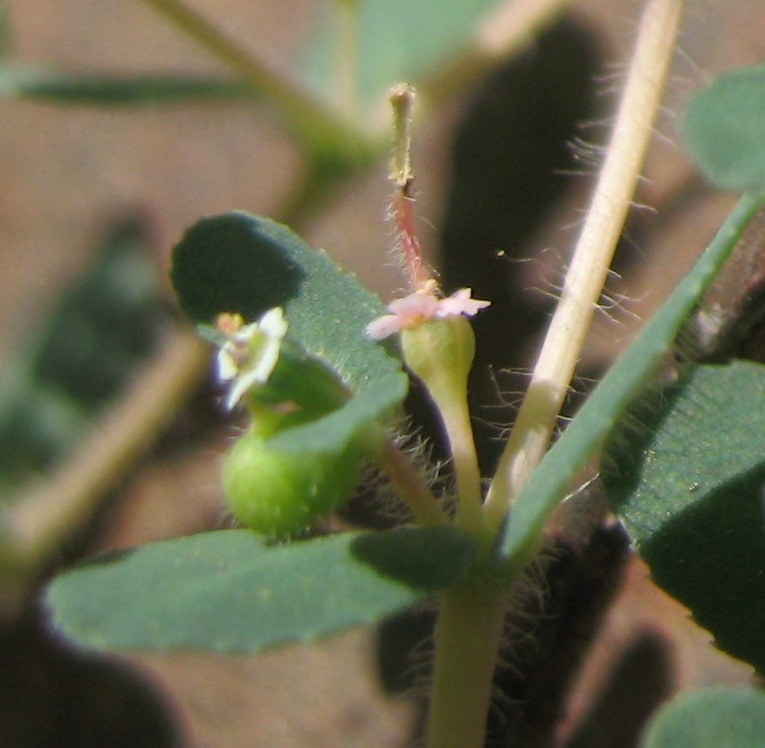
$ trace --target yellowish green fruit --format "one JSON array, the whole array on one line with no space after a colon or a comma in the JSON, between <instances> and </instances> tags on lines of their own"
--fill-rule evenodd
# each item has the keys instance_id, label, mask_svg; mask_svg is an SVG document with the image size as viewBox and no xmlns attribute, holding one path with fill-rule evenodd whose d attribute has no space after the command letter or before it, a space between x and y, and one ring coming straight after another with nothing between
<instances>
[{"instance_id":1,"label":"yellowish green fruit","mask_svg":"<svg viewBox=\"0 0 765 748\"><path fill-rule=\"evenodd\" d=\"M269 537L282 538L295 535L306 529L319 517L338 509L350 496L358 480L360 467L360 453L356 445L349 445L344 452L338 455L304 452L299 454L269 448L268 443L258 436L250 433L239 440L225 460L222 477L224 493L231 511L242 524Z\"/></svg>"}]
</instances>

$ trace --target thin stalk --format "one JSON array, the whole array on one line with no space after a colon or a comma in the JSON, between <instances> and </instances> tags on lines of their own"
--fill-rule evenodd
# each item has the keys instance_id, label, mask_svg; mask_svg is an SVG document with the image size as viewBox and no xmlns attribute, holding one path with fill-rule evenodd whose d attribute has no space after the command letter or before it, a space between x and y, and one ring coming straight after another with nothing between
<instances>
[{"instance_id":1,"label":"thin stalk","mask_svg":"<svg viewBox=\"0 0 765 748\"><path fill-rule=\"evenodd\" d=\"M439 410L448 440L453 462L459 500L457 507L456 525L478 539L483 535L483 529L481 479L474 437L467 400L454 398Z\"/></svg>"},{"instance_id":2,"label":"thin stalk","mask_svg":"<svg viewBox=\"0 0 765 748\"><path fill-rule=\"evenodd\" d=\"M289 125L312 149L328 147L341 153L348 153L350 143L356 143L356 149L367 150L366 140L362 132L331 111L284 75L274 70L266 62L240 46L201 15L179 0L143 0L240 75L280 110Z\"/></svg>"},{"instance_id":3,"label":"thin stalk","mask_svg":"<svg viewBox=\"0 0 765 748\"><path fill-rule=\"evenodd\" d=\"M652 133L664 86L672 62L683 0L647 0L607 156L594 192L591 205L567 274L564 287L533 374L531 383L487 498L485 513L489 527L499 527L513 501L546 451L571 380L627 214Z\"/></svg>"},{"instance_id":4,"label":"thin stalk","mask_svg":"<svg viewBox=\"0 0 765 748\"><path fill-rule=\"evenodd\" d=\"M444 525L451 522L450 518L430 489L428 483L409 458L391 439L387 438L384 442L382 451L376 458L376 464L386 475L410 509L417 520L422 524L428 526Z\"/></svg>"}]
</instances>

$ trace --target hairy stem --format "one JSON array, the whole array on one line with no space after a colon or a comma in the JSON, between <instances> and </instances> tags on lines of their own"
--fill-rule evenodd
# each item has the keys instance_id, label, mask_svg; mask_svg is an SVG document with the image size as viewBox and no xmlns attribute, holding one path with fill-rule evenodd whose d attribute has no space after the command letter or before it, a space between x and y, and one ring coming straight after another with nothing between
<instances>
[{"instance_id":1,"label":"hairy stem","mask_svg":"<svg viewBox=\"0 0 765 748\"><path fill-rule=\"evenodd\" d=\"M431 526L449 523L450 518L430 489L428 483L409 458L391 439L387 438L384 443L382 451L376 458L376 464L383 471L409 507L417 520L422 524Z\"/></svg>"},{"instance_id":2,"label":"hairy stem","mask_svg":"<svg viewBox=\"0 0 765 748\"><path fill-rule=\"evenodd\" d=\"M613 256L649 144L665 81L671 65L682 8L682 0L648 0L639 28L637 41L606 159L593 195L592 202L569 268L562 293L532 377L531 383L487 498L485 510L489 526L500 527L510 504L522 488L547 449Z\"/></svg>"},{"instance_id":3,"label":"hairy stem","mask_svg":"<svg viewBox=\"0 0 765 748\"><path fill-rule=\"evenodd\" d=\"M483 746L497 654L504 621L505 597L493 588L470 581L444 593L440 600L439 615L435 633L436 651L428 731L427 748L479 748Z\"/></svg>"}]
</instances>

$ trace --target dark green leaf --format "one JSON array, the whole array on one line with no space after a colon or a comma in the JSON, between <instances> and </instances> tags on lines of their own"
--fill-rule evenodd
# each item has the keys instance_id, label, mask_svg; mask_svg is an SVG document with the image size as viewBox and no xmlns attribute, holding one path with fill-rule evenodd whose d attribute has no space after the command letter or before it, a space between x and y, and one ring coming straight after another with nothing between
<instances>
[{"instance_id":1,"label":"dark green leaf","mask_svg":"<svg viewBox=\"0 0 765 748\"><path fill-rule=\"evenodd\" d=\"M728 366L701 366L690 371L680 382L646 393L630 410L609 439L602 475L613 508L621 517L652 572L655 582L690 608L696 620L713 633L719 647L765 671L765 527L763 497L765 475L765 367L751 362L736 362Z\"/></svg>"},{"instance_id":2,"label":"dark green leaf","mask_svg":"<svg viewBox=\"0 0 765 748\"><path fill-rule=\"evenodd\" d=\"M103 106L161 104L168 104L186 101L224 100L252 98L254 93L251 87L241 82L188 77L147 75L138 77L92 76L74 75L46 69L21 67L14 65L0 65L0 96L40 100L66 104L86 104Z\"/></svg>"},{"instance_id":3,"label":"dark green leaf","mask_svg":"<svg viewBox=\"0 0 765 748\"><path fill-rule=\"evenodd\" d=\"M278 546L268 546L250 531L220 531L154 544L98 560L65 573L51 584L47 597L55 626L74 641L87 647L127 650L165 650L188 649L227 652L254 652L296 641L305 642L358 625L368 624L404 609L463 578L476 550L472 541L452 528L422 528L373 533L340 534Z\"/></svg>"},{"instance_id":4,"label":"dark green leaf","mask_svg":"<svg viewBox=\"0 0 765 748\"><path fill-rule=\"evenodd\" d=\"M402 368L393 344L382 345L369 340L364 331L367 322L386 312L380 300L364 288L356 277L345 273L322 251L314 250L288 228L267 219L240 213L232 213L200 221L188 231L174 250L171 275L181 306L197 324L211 324L220 312L237 312L249 321L259 318L265 311L275 306L283 306L290 326L289 332L307 351L328 362L352 388L360 389L385 376L400 372Z\"/></svg>"},{"instance_id":5,"label":"dark green leaf","mask_svg":"<svg viewBox=\"0 0 765 748\"><path fill-rule=\"evenodd\" d=\"M642 748L762 748L765 735L765 694L752 688L717 686L682 695L661 708L652 720L646 734L640 744Z\"/></svg>"},{"instance_id":6,"label":"dark green leaf","mask_svg":"<svg viewBox=\"0 0 765 748\"><path fill-rule=\"evenodd\" d=\"M759 65L734 71L721 75L692 98L685 112L682 127L687 147L697 164L708 179L719 188L735 191L765 191L765 96L765 66Z\"/></svg>"},{"instance_id":7,"label":"dark green leaf","mask_svg":"<svg viewBox=\"0 0 765 748\"><path fill-rule=\"evenodd\" d=\"M337 454L342 453L350 440L372 422L384 420L385 415L395 409L405 398L408 388L408 378L402 373L381 378L372 383L346 403L343 407L330 414L308 424L284 430L269 441L269 448L292 451L299 455L301 451L333 453Z\"/></svg>"}]
</instances>

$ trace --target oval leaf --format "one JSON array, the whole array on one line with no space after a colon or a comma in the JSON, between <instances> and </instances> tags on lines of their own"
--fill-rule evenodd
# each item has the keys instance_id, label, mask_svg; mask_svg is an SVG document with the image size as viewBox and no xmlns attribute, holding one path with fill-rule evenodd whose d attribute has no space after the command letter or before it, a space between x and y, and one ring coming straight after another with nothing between
<instances>
[{"instance_id":1,"label":"oval leaf","mask_svg":"<svg viewBox=\"0 0 765 748\"><path fill-rule=\"evenodd\" d=\"M255 320L273 306L284 306L289 325L289 332L307 351L328 362L350 387L359 390L383 376L402 371L394 341L379 345L365 335L365 325L385 312L382 302L363 287L356 277L345 273L322 251L314 250L287 227L267 219L237 212L202 220L191 227L174 249L171 276L181 306L195 323L209 326L220 312L240 313L247 321Z\"/></svg>"},{"instance_id":2,"label":"oval leaf","mask_svg":"<svg viewBox=\"0 0 765 748\"><path fill-rule=\"evenodd\" d=\"M765 87L765 66L759 65L730 72L720 76L692 98L684 114L682 129L687 147L700 169L711 182L720 188L735 191L765 191Z\"/></svg>"},{"instance_id":3,"label":"oval leaf","mask_svg":"<svg viewBox=\"0 0 765 748\"><path fill-rule=\"evenodd\" d=\"M475 554L475 543L451 527L391 530L387 532L341 534L271 547L249 531L219 531L153 544L90 562L63 574L50 585L46 598L56 627L80 645L100 649L137 650L204 650L252 653L291 642L307 642L357 625L368 624L404 609L463 578Z\"/></svg>"},{"instance_id":4,"label":"oval leaf","mask_svg":"<svg viewBox=\"0 0 765 748\"><path fill-rule=\"evenodd\" d=\"M690 608L696 620L714 634L718 646L765 671L765 527L762 497L765 469L765 366L741 361L728 366L701 366L692 370L681 382L647 393L633 406L609 438L602 474L612 508L621 517L659 585Z\"/></svg>"},{"instance_id":5,"label":"oval leaf","mask_svg":"<svg viewBox=\"0 0 765 748\"><path fill-rule=\"evenodd\" d=\"M750 688L736 688L720 686L705 689L688 694L674 700L660 709L652 720L641 744L642 748L761 748L765 735L765 694Z\"/></svg>"}]
</instances>

